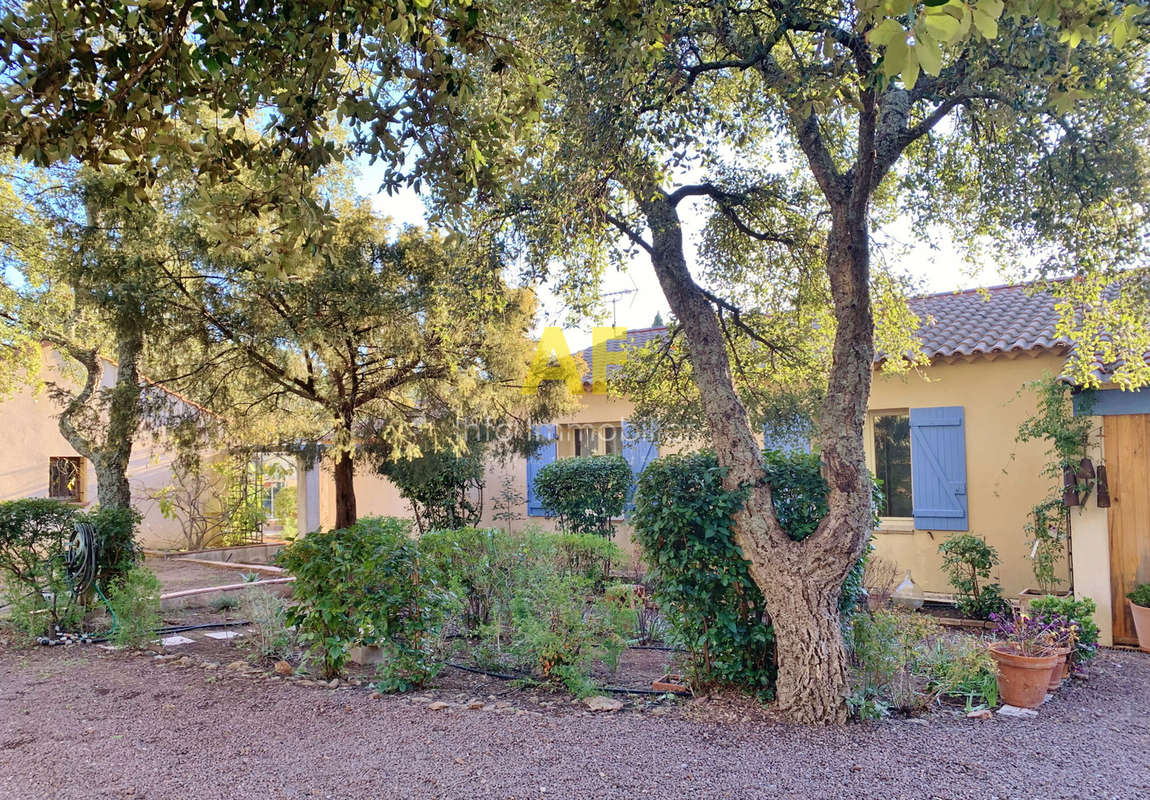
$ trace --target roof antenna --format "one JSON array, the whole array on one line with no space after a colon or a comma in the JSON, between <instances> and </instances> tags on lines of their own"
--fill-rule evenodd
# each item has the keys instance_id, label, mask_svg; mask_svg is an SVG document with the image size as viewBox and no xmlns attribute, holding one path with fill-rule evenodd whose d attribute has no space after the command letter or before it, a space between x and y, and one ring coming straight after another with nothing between
<instances>
[{"instance_id":1,"label":"roof antenna","mask_svg":"<svg viewBox=\"0 0 1150 800\"><path fill-rule=\"evenodd\" d=\"M637 293L637 289L631 289L629 290L621 290L602 294L601 296L605 298L611 298L612 308L612 326L617 327L616 312L617 297L629 295Z\"/></svg>"}]
</instances>

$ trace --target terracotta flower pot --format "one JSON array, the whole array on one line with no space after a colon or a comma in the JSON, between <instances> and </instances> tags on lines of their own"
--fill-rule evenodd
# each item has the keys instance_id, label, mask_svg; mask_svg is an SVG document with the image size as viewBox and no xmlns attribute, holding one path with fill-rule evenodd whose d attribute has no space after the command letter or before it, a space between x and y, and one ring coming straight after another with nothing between
<instances>
[{"instance_id":1,"label":"terracotta flower pot","mask_svg":"<svg viewBox=\"0 0 1150 800\"><path fill-rule=\"evenodd\" d=\"M1134 604L1131 600L1127 600L1132 614L1140 649L1144 652L1150 653L1150 607L1145 607Z\"/></svg>"},{"instance_id":2,"label":"terracotta flower pot","mask_svg":"<svg viewBox=\"0 0 1150 800\"><path fill-rule=\"evenodd\" d=\"M1003 642L996 642L990 645L990 651L997 664L997 681L1000 700L1006 704L1024 708L1035 708L1042 703L1048 690L1053 668L1066 658L1064 653L1057 653L1034 657L1019 655L1011 644Z\"/></svg>"},{"instance_id":3,"label":"terracotta flower pot","mask_svg":"<svg viewBox=\"0 0 1150 800\"><path fill-rule=\"evenodd\" d=\"M1068 659L1070 652L1070 648L1059 648L1056 652L1062 655L1055 663L1050 672L1048 687L1049 691L1057 690L1061 685L1066 674Z\"/></svg>"}]
</instances>

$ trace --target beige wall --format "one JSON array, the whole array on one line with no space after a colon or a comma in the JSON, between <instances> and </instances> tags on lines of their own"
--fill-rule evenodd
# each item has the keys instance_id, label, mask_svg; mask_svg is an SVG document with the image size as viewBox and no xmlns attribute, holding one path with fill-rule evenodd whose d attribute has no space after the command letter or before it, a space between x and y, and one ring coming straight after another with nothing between
<instances>
[{"instance_id":1,"label":"beige wall","mask_svg":"<svg viewBox=\"0 0 1150 800\"><path fill-rule=\"evenodd\" d=\"M1058 373L1065 361L1062 357L1050 354L1032 357L962 360L950 364L942 363L905 376L876 375L869 404L872 412L926 407L963 406L965 418L966 453L969 532L983 538L997 549L1002 563L994 576L1009 596L1035 584L1024 531L1029 509L1049 495L1051 480L1041 474L1047 460L1045 442L1020 444L1015 441L1020 423L1034 411L1034 394L1018 391L1029 381ZM910 569L915 582L922 591L946 594L952 592L938 558L938 545L959 532L916 530L880 532L873 537L878 555L898 563L903 570ZM1065 564L1060 570L1065 579Z\"/></svg>"},{"instance_id":2,"label":"beige wall","mask_svg":"<svg viewBox=\"0 0 1150 800\"><path fill-rule=\"evenodd\" d=\"M0 402L0 501L48 496L49 459L54 456L78 456L60 433L57 418L60 410L44 390L25 387ZM147 494L171 484L171 455L147 435L140 435L128 468L134 506L144 515L139 534L141 544L146 547L170 547L179 544L181 535L178 521L164 519L155 501L148 499ZM60 357L52 350L45 350L40 379L57 383L72 382L73 375L60 371ZM96 478L92 465L85 460L84 508L91 508L96 499ZM115 381L115 367L106 363L103 379L103 386L109 386Z\"/></svg>"}]
</instances>

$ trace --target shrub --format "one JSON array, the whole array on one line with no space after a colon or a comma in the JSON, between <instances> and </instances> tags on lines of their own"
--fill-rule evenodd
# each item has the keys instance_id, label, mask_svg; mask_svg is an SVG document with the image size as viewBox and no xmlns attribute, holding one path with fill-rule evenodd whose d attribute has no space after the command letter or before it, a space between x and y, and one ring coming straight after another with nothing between
<instances>
[{"instance_id":1,"label":"shrub","mask_svg":"<svg viewBox=\"0 0 1150 800\"><path fill-rule=\"evenodd\" d=\"M958 607L966 614L977 619L989 619L991 614L1001 613L1008 607L1001 594L1001 587L996 583L988 583L992 571L999 563L997 551L980 538L970 534L959 534L942 543L937 550L944 556L942 564L954 589Z\"/></svg>"},{"instance_id":2,"label":"shrub","mask_svg":"<svg viewBox=\"0 0 1150 800\"><path fill-rule=\"evenodd\" d=\"M575 575L563 575L538 565L525 571L512 605L512 631L509 652L521 665L531 669L536 676L546 681L559 684L579 698L594 693L595 684L589 675L594 661L602 660L613 668L625 644L628 617L620 606L589 596L591 587L585 579Z\"/></svg>"},{"instance_id":3,"label":"shrub","mask_svg":"<svg viewBox=\"0 0 1150 800\"><path fill-rule=\"evenodd\" d=\"M256 659L261 661L286 659L293 655L295 647L295 636L287 623L287 613L283 599L262 586L245 590L241 604L242 614L250 623L251 633L241 641L244 646L251 648Z\"/></svg>"},{"instance_id":4,"label":"shrub","mask_svg":"<svg viewBox=\"0 0 1150 800\"><path fill-rule=\"evenodd\" d=\"M1033 600L1030 604L1030 613L1045 623L1051 623L1058 619L1066 619L1076 626L1076 645L1071 657L1074 663L1081 664L1095 657L1098 647L1099 629L1093 618L1096 608L1095 602L1090 598L1057 597L1048 595Z\"/></svg>"},{"instance_id":5,"label":"shrub","mask_svg":"<svg viewBox=\"0 0 1150 800\"><path fill-rule=\"evenodd\" d=\"M867 593L868 603L875 608L883 607L891 600L899 574L899 569L897 563L878 557L871 557L866 560L863 578L863 584Z\"/></svg>"},{"instance_id":6,"label":"shrub","mask_svg":"<svg viewBox=\"0 0 1150 800\"><path fill-rule=\"evenodd\" d=\"M127 574L139 561L140 552L135 540L135 534L141 519L139 512L129 508L96 507L86 518L93 526L96 544L98 568L97 579L102 586L109 587L124 578Z\"/></svg>"},{"instance_id":7,"label":"shrub","mask_svg":"<svg viewBox=\"0 0 1150 800\"><path fill-rule=\"evenodd\" d=\"M860 614L852 618L848 640L852 666L852 692L847 701L855 715L863 720L884 717L893 710L911 714L921 712L942 696L964 700L968 709L978 705L994 706L997 702L996 666L982 641L963 634L947 635L933 618L920 614L881 610L872 615Z\"/></svg>"},{"instance_id":8,"label":"shrub","mask_svg":"<svg viewBox=\"0 0 1150 800\"><path fill-rule=\"evenodd\" d=\"M341 674L351 647L357 644L378 645L384 648L404 678L386 686L417 685L436 674L439 667L432 657L451 599L431 570L423 571L417 542L410 537L411 523L393 518L364 518L348 529L313 533L282 550L280 562L297 579L294 588L295 604L288 613L288 623L297 627L299 639L311 657L318 657L325 678Z\"/></svg>"},{"instance_id":9,"label":"shrub","mask_svg":"<svg viewBox=\"0 0 1150 800\"><path fill-rule=\"evenodd\" d=\"M870 614L859 614L852 617L847 642L853 666L853 687L847 703L860 719L871 719L886 716L892 708L905 713L921 713L929 704L929 698L918 689L916 677L910 668L915 661L915 650L925 636L925 629L911 621L908 616L885 610Z\"/></svg>"},{"instance_id":10,"label":"shrub","mask_svg":"<svg viewBox=\"0 0 1150 800\"><path fill-rule=\"evenodd\" d=\"M491 623L501 608L505 608L513 592L515 568L523 557L522 546L500 529L479 529L467 527L456 530L440 530L431 532L421 537L419 545L429 569L435 570L436 578L460 599L462 606L462 622L466 630L473 631Z\"/></svg>"},{"instance_id":11,"label":"shrub","mask_svg":"<svg viewBox=\"0 0 1150 800\"><path fill-rule=\"evenodd\" d=\"M476 500L484 484L484 446L479 442L471 444L470 449L461 454L448 451L430 451L411 459L382 460L377 467L379 473L391 480L399 490L401 496L411 504L417 528L421 534L437 529L455 529L476 524L482 515L482 502Z\"/></svg>"},{"instance_id":12,"label":"shrub","mask_svg":"<svg viewBox=\"0 0 1150 800\"><path fill-rule=\"evenodd\" d=\"M226 612L240 607L241 601L233 595L226 594L222 594L211 600L210 605L216 612Z\"/></svg>"},{"instance_id":13,"label":"shrub","mask_svg":"<svg viewBox=\"0 0 1150 800\"><path fill-rule=\"evenodd\" d=\"M558 460L541 468L535 479L535 491L541 505L558 516L561 529L575 533L591 533L609 537L613 534L612 519L622 516L625 504L633 482L633 477L628 463L621 455L606 456L585 456Z\"/></svg>"},{"instance_id":14,"label":"shrub","mask_svg":"<svg viewBox=\"0 0 1150 800\"><path fill-rule=\"evenodd\" d=\"M526 535L524 539L525 545L536 557L550 560L561 574L582 576L597 590L602 588L612 572L622 562L622 552L612 541L596 534L584 533L546 533L535 531Z\"/></svg>"},{"instance_id":15,"label":"shrub","mask_svg":"<svg viewBox=\"0 0 1150 800\"><path fill-rule=\"evenodd\" d=\"M773 632L766 620L765 602L733 537L730 517L743 503L743 494L726 491L722 485L723 472L713 454L706 451L660 458L649 464L641 476L636 496L635 531L645 561L651 568L651 588L677 639L690 653L689 671L696 686L731 685L765 696L773 691L775 673ZM787 455L769 451L765 455L765 467L779 521L791 537L799 541L812 533L826 513L826 484L822 478L818 456L806 454ZM862 597L862 559L845 582L839 608L852 610Z\"/></svg>"},{"instance_id":16,"label":"shrub","mask_svg":"<svg viewBox=\"0 0 1150 800\"><path fill-rule=\"evenodd\" d=\"M141 647L153 639L161 621L160 608L161 583L155 574L141 566L133 566L111 584L106 594L108 607L114 619L114 624L108 638L113 644L130 647Z\"/></svg>"},{"instance_id":17,"label":"shrub","mask_svg":"<svg viewBox=\"0 0 1150 800\"><path fill-rule=\"evenodd\" d=\"M59 501L35 498L0 503L0 589L9 609L9 621L19 634L29 639L52 634L55 626L67 627L79 621L78 615L69 602L70 592L64 573L64 554L75 523L81 516L74 506Z\"/></svg>"},{"instance_id":18,"label":"shrub","mask_svg":"<svg viewBox=\"0 0 1150 800\"><path fill-rule=\"evenodd\" d=\"M979 705L993 707L998 703L997 668L993 658L982 641L965 635L954 635L937 639L924 649L919 657L919 668L926 677L928 690L935 696L945 696L964 700L968 711Z\"/></svg>"},{"instance_id":19,"label":"shrub","mask_svg":"<svg viewBox=\"0 0 1150 800\"><path fill-rule=\"evenodd\" d=\"M80 517L75 507L59 501L35 498L30 498L0 503L0 575L9 586L18 585L21 591L37 592L48 583L46 572L49 563L61 557L73 532L73 525Z\"/></svg>"},{"instance_id":20,"label":"shrub","mask_svg":"<svg viewBox=\"0 0 1150 800\"><path fill-rule=\"evenodd\" d=\"M620 551L610 542L592 534L557 534L534 530L522 536L511 536L503 530L464 529L433 531L418 540L426 572L456 596L461 625L468 638L457 642L471 659L484 667L518 672L528 677L563 686L579 696L592 690L591 668L599 659L613 664L634 621L628 609L618 602L608 602L595 596Z\"/></svg>"}]
</instances>

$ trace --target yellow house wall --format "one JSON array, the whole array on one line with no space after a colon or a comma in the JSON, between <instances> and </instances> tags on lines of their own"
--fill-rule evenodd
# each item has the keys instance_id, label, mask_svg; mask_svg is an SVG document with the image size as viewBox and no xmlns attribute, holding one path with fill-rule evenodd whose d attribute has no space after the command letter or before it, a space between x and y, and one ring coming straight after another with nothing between
<instances>
[{"instance_id":1,"label":"yellow house wall","mask_svg":"<svg viewBox=\"0 0 1150 800\"><path fill-rule=\"evenodd\" d=\"M1033 393L1019 391L1025 383L1059 372L1065 360L1058 355L1041 355L940 363L905 377L876 374L869 406L872 412L926 407L963 406L965 418L968 518L970 533L980 536L997 549L1001 562L994 575L1008 597L1035 584L1024 530L1030 509L1050 494L1051 480L1041 473L1047 460L1045 442L1016 443L1018 427L1036 409ZM879 532L873 537L878 556L897 562L902 571L909 569L917 586L924 591L948 595L952 590L941 567L938 546L959 532L918 530ZM1059 569L1065 583L1067 571L1064 563Z\"/></svg>"},{"instance_id":2,"label":"yellow house wall","mask_svg":"<svg viewBox=\"0 0 1150 800\"><path fill-rule=\"evenodd\" d=\"M42 388L25 387L0 401L0 501L48 496L49 462L50 457L79 456L61 434L58 427L59 408ZM163 518L156 501L149 499L149 494L172 483L171 467L173 456L167 449L143 432L137 439L127 471L131 487L133 505L143 516L138 536L139 543L146 547L165 548L178 546L183 538L179 522ZM62 369L59 355L46 347L39 379L63 385L75 385L74 375ZM85 459L84 509L95 505L97 489L95 470ZM115 382L116 368L106 362L101 385L109 387Z\"/></svg>"}]
</instances>

